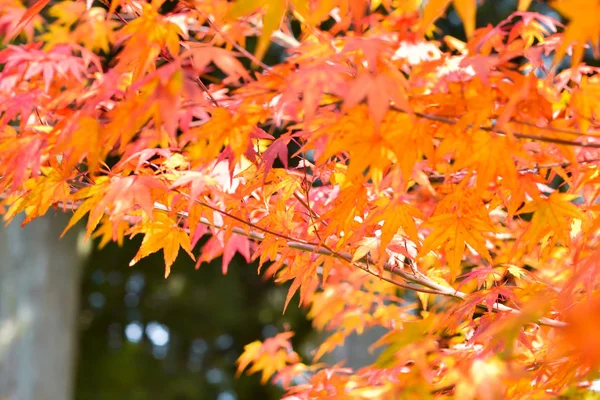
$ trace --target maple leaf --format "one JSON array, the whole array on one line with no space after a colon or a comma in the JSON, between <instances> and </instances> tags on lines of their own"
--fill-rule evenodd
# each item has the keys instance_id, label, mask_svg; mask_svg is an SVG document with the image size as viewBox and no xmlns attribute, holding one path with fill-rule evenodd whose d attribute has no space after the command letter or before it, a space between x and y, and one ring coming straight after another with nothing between
<instances>
[{"instance_id":1,"label":"maple leaf","mask_svg":"<svg viewBox=\"0 0 600 400\"><path fill-rule=\"evenodd\" d=\"M61 239L65 234L71 228L87 214L95 208L102 199L104 195L108 181L108 177L99 177L93 186L85 187L73 194L73 200L78 201L82 201L78 208L75 211L69 222L61 234ZM105 214L103 211L97 210L94 215L89 217L86 227L86 235L85 239L88 240Z\"/></svg>"},{"instance_id":2,"label":"maple leaf","mask_svg":"<svg viewBox=\"0 0 600 400\"><path fill-rule=\"evenodd\" d=\"M516 153L512 148L510 140L505 137L497 137L486 132L481 131L477 131L468 139L472 140L472 146L466 152L465 157L461 157L461 161L456 163L456 169L467 168L471 168L476 174L476 181L477 189L481 191L487 190L490 184L495 182L499 176L510 190L517 190L517 171L512 156Z\"/></svg>"},{"instance_id":3,"label":"maple leaf","mask_svg":"<svg viewBox=\"0 0 600 400\"><path fill-rule=\"evenodd\" d=\"M429 252L443 245L445 252L447 262L450 269L451 281L454 281L460 270L460 264L463 257L466 243L491 263L491 256L486 245L486 240L482 233L495 231L493 227L479 218L452 214L441 214L431 218L422 226L434 228L433 232L426 237L419 252L420 256L425 256Z\"/></svg>"},{"instance_id":4,"label":"maple leaf","mask_svg":"<svg viewBox=\"0 0 600 400\"><path fill-rule=\"evenodd\" d=\"M381 255L382 255L380 243L381 243L381 239L374 237L363 237L358 244L358 246L353 255L352 261L355 262L360 260L368 254L369 254L372 259L379 260Z\"/></svg>"},{"instance_id":5,"label":"maple leaf","mask_svg":"<svg viewBox=\"0 0 600 400\"><path fill-rule=\"evenodd\" d=\"M600 328L599 319L591 317L597 315L600 311L600 302L596 295L589 301L583 302L574 306L569 312L568 317L570 325L562 334L564 342L559 345L569 352L574 348L579 354L583 362L590 363L594 365L600 365L600 344L597 333Z\"/></svg>"},{"instance_id":6,"label":"maple leaf","mask_svg":"<svg viewBox=\"0 0 600 400\"><path fill-rule=\"evenodd\" d=\"M178 188L183 186L190 185L190 192L188 200L189 206L191 209L192 204L196 201L204 190L210 187L211 183L217 183L209 175L203 172L197 171L185 171L181 177L180 177L171 184L171 188Z\"/></svg>"},{"instance_id":7,"label":"maple leaf","mask_svg":"<svg viewBox=\"0 0 600 400\"><path fill-rule=\"evenodd\" d=\"M155 69L154 63L162 49L166 49L171 55L178 55L180 48L179 34L182 33L177 25L158 13L161 1L149 3L141 3L141 16L135 19L119 30L116 39L118 43L124 43L124 47L118 56L118 62L115 68L122 72L133 70L132 81L137 81L146 73Z\"/></svg>"},{"instance_id":8,"label":"maple leaf","mask_svg":"<svg viewBox=\"0 0 600 400\"><path fill-rule=\"evenodd\" d=\"M592 124L591 123L589 116L597 114L598 100L600 97L600 89L598 85L598 80L596 76L590 77L585 76L581 78L581 79L578 89L573 94L571 98L571 103L577 110L577 117L578 123L582 132L588 132Z\"/></svg>"},{"instance_id":9,"label":"maple leaf","mask_svg":"<svg viewBox=\"0 0 600 400\"><path fill-rule=\"evenodd\" d=\"M461 20L462 20L467 37L471 37L475 30L475 19L477 0L452 0L452 2ZM426 4L423 10L421 23L422 22L423 29L428 30L431 24L442 15L448 6L451 0L429 0Z\"/></svg>"},{"instance_id":10,"label":"maple leaf","mask_svg":"<svg viewBox=\"0 0 600 400\"><path fill-rule=\"evenodd\" d=\"M153 102L153 110L155 125L159 128L164 125L166 131L170 142L163 140L160 142L163 147L168 147L169 144L176 144L177 140L176 133L178 125L178 117L177 112L180 102L180 96L183 86L183 73L173 64L170 65L157 71L158 77L155 87L148 88L152 94L150 98Z\"/></svg>"},{"instance_id":11,"label":"maple leaf","mask_svg":"<svg viewBox=\"0 0 600 400\"><path fill-rule=\"evenodd\" d=\"M485 283L488 288L495 281L502 277L491 265L487 265L482 267L478 267L473 269L467 273L460 276L459 278L464 278L459 287L471 280L476 279L477 283L477 289L479 290Z\"/></svg>"},{"instance_id":12,"label":"maple leaf","mask_svg":"<svg viewBox=\"0 0 600 400\"><path fill-rule=\"evenodd\" d=\"M320 344L316 352L313 357L313 359L315 362L319 360L326 354L330 353L338 347L342 346L344 344L346 336L343 332L337 332L332 335L328 337L325 341Z\"/></svg>"},{"instance_id":13,"label":"maple leaf","mask_svg":"<svg viewBox=\"0 0 600 400\"><path fill-rule=\"evenodd\" d=\"M283 332L265 340L264 342L256 341L245 346L243 354L238 359L236 363L238 364L237 373L238 377L251 363L253 364L248 371L248 375L262 370L261 383L266 383L270 377L290 364L297 364L300 360L298 354L292 350L290 340L294 333L292 332Z\"/></svg>"},{"instance_id":14,"label":"maple leaf","mask_svg":"<svg viewBox=\"0 0 600 400\"><path fill-rule=\"evenodd\" d=\"M39 42L20 47L12 45L0 51L0 63L5 64L1 76L18 76L18 81L42 79L44 86L44 92L49 92L52 85L59 85L65 81L74 80L81 83L90 75L88 68L92 66L98 70L102 69L100 61L97 56L78 46L70 44L60 44L49 50L39 50L43 43ZM74 50L81 52L81 56L74 55Z\"/></svg>"},{"instance_id":15,"label":"maple leaf","mask_svg":"<svg viewBox=\"0 0 600 400\"><path fill-rule=\"evenodd\" d=\"M229 75L229 79L223 81L225 83L232 82L240 78L246 81L250 81L250 75L239 60L235 57L234 53L228 50L201 43L187 42L183 45L189 48L180 56L184 59L189 58L193 69L196 73L201 74L205 73L208 65L212 62L226 74Z\"/></svg>"},{"instance_id":16,"label":"maple leaf","mask_svg":"<svg viewBox=\"0 0 600 400\"><path fill-rule=\"evenodd\" d=\"M178 223L162 211L155 211L152 215L152 219L146 218L140 223L131 228L127 233L132 237L143 232L144 236L141 246L137 253L128 265L133 266L141 259L162 249L164 254L165 268L165 279L169 276L172 265L177 257L180 247L195 261L195 258L191 251L190 239L188 234L180 227Z\"/></svg>"},{"instance_id":17,"label":"maple leaf","mask_svg":"<svg viewBox=\"0 0 600 400\"><path fill-rule=\"evenodd\" d=\"M279 27L282 21L284 14L287 10L287 1L281 0L274 0L270 1L260 0L237 0L232 6L229 12L229 18L236 18L253 13L261 9L266 9L262 22L262 33L260 37L256 48L255 55L258 59L262 59L267 50L272 35Z\"/></svg>"},{"instance_id":18,"label":"maple leaf","mask_svg":"<svg viewBox=\"0 0 600 400\"><path fill-rule=\"evenodd\" d=\"M318 284L318 280L316 276L317 266L314 262L305 267L302 263L298 263L296 268L287 271L283 271L278 277L277 282L285 281L293 278L293 280L288 291L283 311L284 313L295 293L300 289L300 299L299 306L308 302L310 296L316 289L316 285ZM295 263L296 261L301 257L296 257Z\"/></svg>"},{"instance_id":19,"label":"maple leaf","mask_svg":"<svg viewBox=\"0 0 600 400\"><path fill-rule=\"evenodd\" d=\"M106 11L99 7L94 7L86 9L86 5L82 2L61 2L52 6L49 11L50 16L56 18L56 22L49 26L49 30L38 37L44 41L46 48L52 47L56 44L65 43L81 43L88 49L92 51L103 51L108 53L110 48L110 42L114 41L114 30L118 25L116 21L105 20L106 15Z\"/></svg>"},{"instance_id":20,"label":"maple leaf","mask_svg":"<svg viewBox=\"0 0 600 400\"><path fill-rule=\"evenodd\" d=\"M362 237L357 248L354 253L352 260L356 262L369 253L372 260L376 260L380 268L388 260L389 256L387 251L389 247L401 253L406 253L406 249L402 248L402 245L396 242L403 242L403 240L394 241L396 235L400 233L414 241L418 241L417 227L415 222L415 218L423 219L424 217L419 210L399 201L386 198L380 198L375 203L381 210L368 219L368 223L375 223L384 222L377 237Z\"/></svg>"},{"instance_id":21,"label":"maple leaf","mask_svg":"<svg viewBox=\"0 0 600 400\"><path fill-rule=\"evenodd\" d=\"M286 105L290 102L296 102L299 95L302 99L301 103L305 121L309 121L314 118L319 105L324 101L325 94L330 94L338 96L343 96L347 91L347 85L350 72L349 68L335 64L331 65L330 63L304 66L286 77L286 88L281 97L281 104ZM297 59L300 61L306 56L307 48L304 47L297 50L297 57L292 57L292 60Z\"/></svg>"},{"instance_id":22,"label":"maple leaf","mask_svg":"<svg viewBox=\"0 0 600 400\"><path fill-rule=\"evenodd\" d=\"M571 202L580 195L555 192L546 197L540 197L524 205L519 211L521 214L528 213L534 213L527 230L518 241L526 245L529 252L543 238L549 236L556 236L561 243L566 246L571 242L569 235L570 231L571 221L574 219L583 221L586 218L584 213ZM542 249L547 246L548 243L542 244Z\"/></svg>"},{"instance_id":23,"label":"maple leaf","mask_svg":"<svg viewBox=\"0 0 600 400\"><path fill-rule=\"evenodd\" d=\"M575 42L572 58L572 67L575 68L583 58L584 52L584 45L589 40L591 41L596 57L600 57L600 27L598 23L598 15L600 15L600 2L596 1L576 0L556 0L551 2L551 6L564 16L570 21L565 30L561 45L557 50L554 63L559 63L569 47Z\"/></svg>"},{"instance_id":24,"label":"maple leaf","mask_svg":"<svg viewBox=\"0 0 600 400\"><path fill-rule=\"evenodd\" d=\"M278 158L286 170L288 167L288 145L291 139L284 137L280 137L272 142L263 154L261 162L261 166L264 166L265 170L265 180L268 175L276 159Z\"/></svg>"},{"instance_id":25,"label":"maple leaf","mask_svg":"<svg viewBox=\"0 0 600 400\"><path fill-rule=\"evenodd\" d=\"M557 32L557 26L562 26L562 24L550 16L532 12L519 12L512 14L515 16L519 16L522 20L516 23L511 29L508 39L510 41L514 40L519 35L525 42L525 48L530 48L536 40L541 43L545 41L545 37L549 35L550 32Z\"/></svg>"},{"instance_id":26,"label":"maple leaf","mask_svg":"<svg viewBox=\"0 0 600 400\"><path fill-rule=\"evenodd\" d=\"M84 157L87 157L87 163L90 171L94 173L98 170L100 163L106 156L106 149L102 145L102 128L96 118L86 117L82 117L78 122L78 126L72 129L68 129L61 136L60 140L57 144L56 150L64 153L65 161L65 168L70 169L74 168Z\"/></svg>"},{"instance_id":27,"label":"maple leaf","mask_svg":"<svg viewBox=\"0 0 600 400\"><path fill-rule=\"evenodd\" d=\"M210 262L223 254L224 245L222 235L212 235L207 242L203 246L201 255L199 256L195 266L196 270L200 267L201 263L206 262L206 263Z\"/></svg>"},{"instance_id":28,"label":"maple leaf","mask_svg":"<svg viewBox=\"0 0 600 400\"><path fill-rule=\"evenodd\" d=\"M521 11L526 11L529 7L532 1L533 0L519 0L518 5L518 10Z\"/></svg>"},{"instance_id":29,"label":"maple leaf","mask_svg":"<svg viewBox=\"0 0 600 400\"><path fill-rule=\"evenodd\" d=\"M20 1L7 4L3 3L3 8L0 12L0 36L4 36L4 42L8 43L11 36L16 37L19 31L23 34L29 42L33 41L34 28L38 30L43 20L39 15L35 15L31 18L28 23L21 24L20 22L28 11L28 9L23 7ZM23 28L19 28L20 25Z\"/></svg>"},{"instance_id":30,"label":"maple leaf","mask_svg":"<svg viewBox=\"0 0 600 400\"><path fill-rule=\"evenodd\" d=\"M26 10L20 19L18 23L13 29L7 36L5 40L8 42L18 35L23 28L33 19L37 16L46 5L50 3L50 0L37 0L35 4Z\"/></svg>"},{"instance_id":31,"label":"maple leaf","mask_svg":"<svg viewBox=\"0 0 600 400\"><path fill-rule=\"evenodd\" d=\"M252 141L253 137L262 136L257 133L256 125L263 121L266 113L266 108L256 104L245 104L237 109L237 114L223 108L217 108L211 111L212 117L200 126L191 129L180 139L180 146L193 142L184 149L189 158L194 161L209 163L221 157L219 161L223 160L224 154L223 147L227 146L232 153L230 158L234 166L243 155L247 154L249 148L253 147Z\"/></svg>"},{"instance_id":32,"label":"maple leaf","mask_svg":"<svg viewBox=\"0 0 600 400\"><path fill-rule=\"evenodd\" d=\"M42 150L47 143L43 136L34 134L33 132L24 132L18 136L15 129L9 126L5 126L0 133L0 158L2 162L0 169L2 176L2 186L12 184L13 189L20 187L27 178L37 176L41 168L41 158Z\"/></svg>"},{"instance_id":33,"label":"maple leaf","mask_svg":"<svg viewBox=\"0 0 600 400\"><path fill-rule=\"evenodd\" d=\"M73 216L65 232L86 214L90 213L87 226L87 237L89 237L107 210L115 220L121 219L134 208L139 207L144 211L146 217L152 218L154 214L154 201L151 194L153 190L161 191L167 189L163 183L151 176L129 176L127 177L114 177L110 180L106 177L100 177L94 186L80 190L75 196L76 199L85 199Z\"/></svg>"},{"instance_id":34,"label":"maple leaf","mask_svg":"<svg viewBox=\"0 0 600 400\"><path fill-rule=\"evenodd\" d=\"M243 256L247 263L250 263L251 258L250 251L250 243L249 239L243 236L235 234L233 234L226 241L223 249L222 268L222 274L227 274L228 266L236 252L239 252Z\"/></svg>"},{"instance_id":35,"label":"maple leaf","mask_svg":"<svg viewBox=\"0 0 600 400\"><path fill-rule=\"evenodd\" d=\"M27 216L23 221L22 225L27 224L35 218L45 215L49 208L56 202L67 202L70 194L70 187L68 183L69 176L59 171L49 167L41 167L41 175L35 178L28 179L24 184L25 194L12 203L4 216L5 220L10 221L14 216L24 210Z\"/></svg>"},{"instance_id":36,"label":"maple leaf","mask_svg":"<svg viewBox=\"0 0 600 400\"><path fill-rule=\"evenodd\" d=\"M600 217L599 193L600 69L579 64L588 41L599 57L598 1L556 0L551 3L569 22L566 28L548 15L524 11L532 2L518 1L519 11L497 24L475 29L477 0L309 0L179 1L165 13L165 1L108 0L99 8L90 1L53 2L48 22L38 15L48 1L42 0L26 11L20 0L0 0L0 36L24 30L21 39L0 51L0 211L8 221L23 211L26 223L53 208L74 213L65 231L89 214L85 236L98 238L100 246L143 233L142 244L132 262L162 249L167 276L182 248L189 254L202 237L209 236L195 265L220 257L224 273L235 255L260 260L259 272L278 283L290 283L283 311L297 292L316 329L331 332L315 353L316 360L342 343L347 336L377 326L389 332L379 344L387 345L378 361L359 370L302 364L289 343L291 332L249 345L238 361L238 372L262 372L262 382L280 379L290 400L313 398L392 398L454 395L459 398L544 398L568 389L574 397L588 389L577 389L599 363L598 344L584 318L598 311L594 291L600 284L598 257ZM466 43L437 30L444 43L422 39L450 5L459 16L468 38ZM572 50L572 68L555 74L547 63L554 51L555 62ZM297 168L289 163L288 147L294 141L304 158ZM272 38L286 52L261 63ZM258 36L257 57L249 53L250 36ZM260 72L252 72L240 57L260 66ZM485 24L486 12L477 20Z\"/></svg>"},{"instance_id":37,"label":"maple leaf","mask_svg":"<svg viewBox=\"0 0 600 400\"><path fill-rule=\"evenodd\" d=\"M526 201L528 197L533 198L539 194L539 190L537 185L542 183L543 179L536 175L528 174L523 175L519 174L516 180L517 183L514 189L509 192L507 191L505 203L507 207L508 217L510 219L517 213L519 209ZM499 195L504 198L504 193Z\"/></svg>"},{"instance_id":38,"label":"maple leaf","mask_svg":"<svg viewBox=\"0 0 600 400\"><path fill-rule=\"evenodd\" d=\"M366 98L369 113L377 129L383 120L390 106L390 98L394 101L395 105L405 111L410 112L410 108L406 99L406 95L403 89L406 82L403 76L388 69L386 72L375 74L364 72L360 73L344 95L343 111L347 111L362 101Z\"/></svg>"},{"instance_id":39,"label":"maple leaf","mask_svg":"<svg viewBox=\"0 0 600 400\"><path fill-rule=\"evenodd\" d=\"M108 216L104 216L101 220L98 228L94 230L93 238L101 238L97 248L102 249L110 242L115 242L122 247L126 233L130 228L130 224L125 221L118 221L113 225ZM63 233L63 236L69 228L68 226Z\"/></svg>"}]
</instances>

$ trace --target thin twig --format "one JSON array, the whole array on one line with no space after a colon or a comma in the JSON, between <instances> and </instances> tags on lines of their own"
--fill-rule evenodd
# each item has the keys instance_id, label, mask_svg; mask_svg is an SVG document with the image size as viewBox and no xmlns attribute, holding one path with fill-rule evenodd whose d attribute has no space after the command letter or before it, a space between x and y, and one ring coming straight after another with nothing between
<instances>
[{"instance_id":1,"label":"thin twig","mask_svg":"<svg viewBox=\"0 0 600 400\"><path fill-rule=\"evenodd\" d=\"M596 148L600 148L600 143L581 143L569 140L549 138L546 137L521 133L513 133L513 136L518 138L535 140L545 142L582 147ZM575 135L581 135L578 132L562 128L548 127L539 127L529 122L510 119L508 122L535 127L539 129L545 130L553 132L570 134ZM413 112L413 114L421 118L438 121L447 124L455 125L457 121L446 117L438 116L420 112ZM296 39L292 38L280 31L273 34L273 38L277 37L279 40L285 41L286 47L293 48L299 47L300 43ZM482 130L506 136L507 132L489 127L478 126L478 128ZM407 113L407 111L394 106L393 108L398 111Z\"/></svg>"},{"instance_id":2,"label":"thin twig","mask_svg":"<svg viewBox=\"0 0 600 400\"><path fill-rule=\"evenodd\" d=\"M584 143L571 140L547 137L522 133L518 132L513 132L512 136L522 139L528 139L537 141L570 146L592 148L600 148L600 143ZM395 111L408 114L412 114L420 118L455 126L459 121L452 119L432 114L415 111L408 111L397 106L391 106ZM479 125L476 129L504 136L508 136L510 134L505 131L496 128ZM545 129L551 131L550 127Z\"/></svg>"},{"instance_id":3,"label":"thin twig","mask_svg":"<svg viewBox=\"0 0 600 400\"><path fill-rule=\"evenodd\" d=\"M333 251L322 244L312 242L296 240L280 234L275 233L218 209L209 205L209 208L220 213L224 216L228 217L264 232L249 231L239 228L233 228L231 232L259 241L265 240L265 234L270 234L280 238L287 239L286 246L293 249L310 252L321 255L334 257L345 261L379 278L383 278L380 273L371 270L367 261L352 261L352 256L350 253ZM394 267L390 263L386 263L383 268L393 275L396 275L409 282L415 283L430 289L425 292L464 300L469 295L451 287L440 284L429 278L423 274L413 275ZM559 328L563 328L568 325L563 322L543 317L538 320L538 324ZM496 304L491 308L495 311L515 313L520 313L520 311L511 307L501 304ZM212 223L207 219L203 217L197 222L218 229L222 229L224 225L216 223ZM412 286L408 286L403 284L403 286L411 290L422 291L418 288ZM187 217L187 212L180 212L180 215ZM197 199L196 200L201 206L206 204ZM160 205L161 209L168 211L167 207ZM488 307L484 305L478 305L478 307L487 309ZM187 196L182 191L178 193ZM417 264L413 261L415 268Z\"/></svg>"},{"instance_id":4,"label":"thin twig","mask_svg":"<svg viewBox=\"0 0 600 400\"><path fill-rule=\"evenodd\" d=\"M388 263L384 264L384 270L403 279L408 282L420 285L421 287L410 285L384 276L381 272L370 269L368 257L363 258L363 260L353 261L351 253L343 252L337 252L322 244L292 238L288 236L274 232L245 220L195 199L196 203L219 213L225 217L233 219L256 230L247 230L237 227L232 227L231 232L257 241L264 241L267 235L272 235L281 239L285 240L285 246L292 249L340 259L378 278L408 290L438 295L464 300L468 295L449 286L440 284L420 272L411 274ZM564 322L542 317L536 321L541 325L558 328L563 328L568 325ZM522 312L506 305L495 303L491 311L518 314ZM197 223L216 229L224 229L226 225L213 221L212 223L207 217L200 217ZM80 203L56 203L60 208L75 210ZM156 201L153 206L155 210L170 212L170 208ZM184 211L180 211L176 215L188 219L190 215ZM477 307L488 310L488 306L479 303ZM413 270L418 268L416 262L411 260ZM190 198L187 194L180 191L176 191L185 197Z\"/></svg>"},{"instance_id":5,"label":"thin twig","mask_svg":"<svg viewBox=\"0 0 600 400\"><path fill-rule=\"evenodd\" d=\"M414 260L410 260L412 270L420 273L409 273L387 262L384 265L384 270L403 279L407 282L413 283L423 286L423 288L408 285L390 278L386 278L378 271L374 271L370 268L368 256L355 262L351 253L334 251L323 243L316 243L291 237L272 231L212 206L195 198L194 202L201 206L206 207L220 214L224 217L233 219L253 229L248 231L238 227L233 227L230 232L258 241L264 241L267 235L271 235L283 240L288 248L340 259L376 277L409 290L439 295L464 300L468 295L449 286L443 285L429 278L418 269L418 265ZM538 320L538 324L562 329L568 325L563 322L543 317ZM198 223L217 229L224 229L226 225L212 221L205 217L199 217ZM496 303L491 309L496 312L521 313L521 311L505 305ZM153 206L157 210L169 212L170 208L156 201ZM184 211L179 211L178 216L188 219L190 215ZM189 200L190 196L182 191L175 190ZM79 205L74 203L67 206L73 210ZM478 304L478 308L489 309L486 305Z\"/></svg>"}]
</instances>

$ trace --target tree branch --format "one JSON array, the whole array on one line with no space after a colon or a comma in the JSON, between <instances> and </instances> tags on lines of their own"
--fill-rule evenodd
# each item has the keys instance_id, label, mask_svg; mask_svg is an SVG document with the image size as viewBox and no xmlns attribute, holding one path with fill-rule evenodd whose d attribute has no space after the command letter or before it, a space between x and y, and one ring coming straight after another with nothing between
<instances>
[{"instance_id":1,"label":"tree branch","mask_svg":"<svg viewBox=\"0 0 600 400\"><path fill-rule=\"evenodd\" d=\"M517 138L524 139L528 139L536 141L570 146L592 148L600 148L600 143L579 142L572 140L553 138L543 136L527 134L518 132L515 132L511 134ZM459 122L454 119L416 111L409 111L396 106L391 107L396 111L408 114L412 114L420 118L451 125L455 125ZM476 129L504 136L510 135L506 131L492 127L480 126L476 126ZM544 130L553 131L553 128L543 128Z\"/></svg>"},{"instance_id":2,"label":"tree branch","mask_svg":"<svg viewBox=\"0 0 600 400\"><path fill-rule=\"evenodd\" d=\"M378 272L371 269L367 258L362 261L352 261L352 254L344 252L338 252L325 247L327 245L292 238L271 231L251 223L207 204L195 198L196 203L219 213L225 217L231 218L259 231L246 231L240 228L233 228L231 232L259 241L265 240L265 234L272 235L286 240L286 246L292 249L338 258L372 275L396 285L411 290L440 295L463 300L469 295L451 287L439 284L422 273L411 274L391 265L388 261L383 268L392 275L396 275L407 281L423 286L424 288L407 285L389 278L385 278ZM562 329L568 325L563 322L543 317L538 320L539 324ZM494 304L493 311L520 313L517 309L501 304ZM206 218L202 217L198 222L204 225L223 230L224 224L212 223ZM155 202L155 208L165 211L169 211L167 207ZM188 218L188 212L178 212L180 216ZM479 308L489 309L486 305L478 305ZM189 198L185 193L178 191L183 196ZM416 263L411 260L414 264L417 271Z\"/></svg>"},{"instance_id":3,"label":"tree branch","mask_svg":"<svg viewBox=\"0 0 600 400\"><path fill-rule=\"evenodd\" d=\"M284 240L288 248L340 259L355 267L360 269L371 275L402 288L412 291L444 296L464 300L468 295L449 286L443 285L431 279L419 270L415 261L410 259L413 269L412 274L397 267L386 261L383 269L393 276L397 276L408 282L420 285L420 287L400 282L393 278L386 277L379 271L371 269L368 257L364 257L362 260L352 261L352 254L345 252L338 252L331 249L326 245L289 237L259 226L201 201L196 198L194 201L198 204L220 214L224 217L240 222L254 230L247 231L238 227L232 227L231 232L259 242L265 240L268 234ZM564 322L543 317L536 321L541 325L557 328L564 328L568 325ZM518 314L522 311L502 304L495 304L491 309L496 312L505 312ZM217 229L224 229L226 225L216 222L212 222L205 217L201 217L197 222L203 225ZM153 206L155 210L170 212L170 208L156 201ZM80 205L75 203L71 204L56 203L60 208L74 210ZM189 213L181 211L176 215L189 220ZM478 304L477 307L485 310L489 309L488 305ZM179 194L189 199L189 195L176 189Z\"/></svg>"}]
</instances>

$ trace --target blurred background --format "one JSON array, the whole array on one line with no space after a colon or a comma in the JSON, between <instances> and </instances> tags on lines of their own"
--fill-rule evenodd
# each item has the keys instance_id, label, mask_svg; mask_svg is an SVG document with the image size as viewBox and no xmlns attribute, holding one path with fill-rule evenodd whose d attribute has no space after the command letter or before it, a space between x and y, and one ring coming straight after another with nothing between
<instances>
[{"instance_id":1,"label":"blurred background","mask_svg":"<svg viewBox=\"0 0 600 400\"><path fill-rule=\"evenodd\" d=\"M164 261L161 253L148 257L132 267L127 266L139 247L139 240L126 241L121 248L112 242L100 250L97 242L84 244L82 228L71 232L61 240L57 239L68 220L66 215L49 215L20 229L19 220L0 231L0 398L11 395L9 399L84 399L94 400L125 399L134 400L157 399L189 400L196 399L239 400L280 398L283 391L274 385L260 386L259 375L235 377L236 361L246 344L269 337L291 326L296 333L294 343L298 351L307 355L314 340L304 310L291 305L283 316L287 286L277 286L257 276L257 265L248 265L243 258L235 258L226 276L222 275L220 262L204 264L196 271L189 257L179 257L168 279L164 279ZM74 390L74 398L67 393Z\"/></svg>"},{"instance_id":2,"label":"blurred background","mask_svg":"<svg viewBox=\"0 0 600 400\"><path fill-rule=\"evenodd\" d=\"M235 377L235 361L243 351L244 345L256 340L262 340L282 331L285 326L293 326L296 333L295 343L300 350L309 341L310 323L305 319L304 311L292 305L282 316L287 286L278 286L257 276L257 265L247 265L243 257L235 258L226 276L222 274L220 261L203 265L197 271L189 257L181 256L168 279L164 279L164 261L160 252L131 268L127 266L139 247L139 241L131 241L121 248L111 243L100 251L94 250L85 264L80 293L78 356L76 395L77 399L106 400L127 397L131 400L158 399L190 400L195 399L240 400L281 398L282 391L270 385L259 385L259 375Z\"/></svg>"},{"instance_id":3,"label":"blurred background","mask_svg":"<svg viewBox=\"0 0 600 400\"><path fill-rule=\"evenodd\" d=\"M267 338L290 327L295 333L294 347L307 362L320 337L312 331L304 309L297 308L297 296L283 316L282 312L288 285L277 286L257 275L257 267L236 256L225 277L221 272L220 260L194 270L194 263L184 255L178 259L169 278L165 280L162 253L144 259L133 267L127 267L139 247L139 240L127 241L121 247L111 242L99 250L97 241L84 243L82 228L74 229L61 240L57 240L70 216L53 212L21 229L18 219L6 228L0 228L0 399L20 400L43 399L57 400L70 399L94 400L123 399L224 400L279 399L283 391L275 385L259 385L259 375L235 377L235 361L247 343ZM516 1L485 1L478 12L478 26L498 23L516 9ZM359 366L370 357L365 349L372 339L350 341L331 361L354 358L354 366ZM458 15L450 8L447 18L437 24L441 32L465 39ZM285 56L281 48L273 44L266 58L267 63L276 63ZM559 18L543 1L534 2L531 9ZM165 12L178 1L165 2ZM255 43L249 39L248 46L251 52Z\"/></svg>"}]
</instances>

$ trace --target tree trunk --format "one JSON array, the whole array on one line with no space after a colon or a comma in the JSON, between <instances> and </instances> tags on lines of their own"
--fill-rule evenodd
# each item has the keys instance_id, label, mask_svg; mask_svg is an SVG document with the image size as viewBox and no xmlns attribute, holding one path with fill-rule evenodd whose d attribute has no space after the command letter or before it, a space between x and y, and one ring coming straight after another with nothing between
<instances>
[{"instance_id":1,"label":"tree trunk","mask_svg":"<svg viewBox=\"0 0 600 400\"><path fill-rule=\"evenodd\" d=\"M48 215L29 224L23 229L19 226L24 218L20 215L7 227L0 226L0 399L19 400L49 399L66 400L73 398L74 368L77 334L77 323L80 271L86 251L85 246L78 245L82 237L75 228L61 240L59 237L68 220L66 215Z\"/></svg>"}]
</instances>

